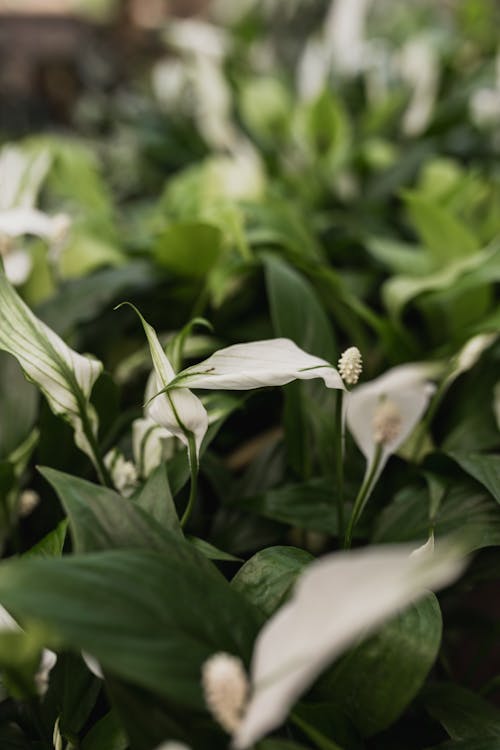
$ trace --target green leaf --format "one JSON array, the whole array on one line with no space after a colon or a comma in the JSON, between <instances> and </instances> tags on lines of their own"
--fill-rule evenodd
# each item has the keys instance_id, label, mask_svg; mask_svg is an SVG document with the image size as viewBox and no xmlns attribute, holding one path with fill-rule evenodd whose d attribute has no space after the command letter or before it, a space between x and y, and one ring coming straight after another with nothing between
<instances>
[{"instance_id":1,"label":"green leaf","mask_svg":"<svg viewBox=\"0 0 500 750\"><path fill-rule=\"evenodd\" d=\"M128 741L116 718L115 714L111 711L99 720L85 736L81 744L81 750L126 750L128 747Z\"/></svg>"},{"instance_id":2,"label":"green leaf","mask_svg":"<svg viewBox=\"0 0 500 750\"><path fill-rule=\"evenodd\" d=\"M489 738L487 737L483 739L472 739L453 741L442 743L431 748L427 748L427 750L500 750L500 739Z\"/></svg>"},{"instance_id":3,"label":"green leaf","mask_svg":"<svg viewBox=\"0 0 500 750\"><path fill-rule=\"evenodd\" d=\"M267 548L258 552L243 565L231 581L231 585L250 600L254 605L262 610L266 616L270 616L283 603L295 581L308 563L313 560L312 555L304 550L293 547L280 546Z\"/></svg>"},{"instance_id":4,"label":"green leaf","mask_svg":"<svg viewBox=\"0 0 500 750\"><path fill-rule=\"evenodd\" d=\"M0 458L5 459L28 437L36 421L38 402L37 392L33 385L24 378L20 367L13 357L2 353L0 357L0 412L2 416L0 423Z\"/></svg>"},{"instance_id":5,"label":"green leaf","mask_svg":"<svg viewBox=\"0 0 500 750\"><path fill-rule=\"evenodd\" d=\"M336 708L345 712L362 736L368 737L389 727L402 713L419 691L436 658L441 640L442 624L440 607L434 594L429 595L385 624L377 633L350 651L321 680L318 690L323 700L328 699Z\"/></svg>"},{"instance_id":6,"label":"green leaf","mask_svg":"<svg viewBox=\"0 0 500 750\"><path fill-rule=\"evenodd\" d=\"M50 532L24 554L23 557L60 557L62 554L67 532L68 521L64 519Z\"/></svg>"},{"instance_id":7,"label":"green leaf","mask_svg":"<svg viewBox=\"0 0 500 750\"><path fill-rule=\"evenodd\" d=\"M289 337L305 351L333 362L336 358L337 351L330 322L311 284L297 271L277 256L265 253L263 258L269 302L275 335Z\"/></svg>"},{"instance_id":8,"label":"green leaf","mask_svg":"<svg viewBox=\"0 0 500 750\"><path fill-rule=\"evenodd\" d=\"M51 673L49 690L45 700L45 704L53 705L55 716L59 717L59 730L64 737L75 740L83 727L96 703L102 684L87 668L79 655L64 653L58 657L57 663Z\"/></svg>"},{"instance_id":9,"label":"green leaf","mask_svg":"<svg viewBox=\"0 0 500 750\"><path fill-rule=\"evenodd\" d=\"M188 536L187 541L193 545L198 551L206 557L211 560L224 561L241 562L241 559L229 553L220 550L205 540L192 536Z\"/></svg>"},{"instance_id":10,"label":"green leaf","mask_svg":"<svg viewBox=\"0 0 500 750\"><path fill-rule=\"evenodd\" d=\"M382 294L386 306L390 314L396 318L400 316L403 309L411 300L424 293L446 289L453 287L456 293L485 285L492 284L500 278L500 247L493 246L476 252L472 255L450 261L442 268L430 274L417 277L405 275L398 275L393 277L383 285Z\"/></svg>"},{"instance_id":11,"label":"green leaf","mask_svg":"<svg viewBox=\"0 0 500 750\"><path fill-rule=\"evenodd\" d=\"M477 453L469 453L449 452L448 455L460 465L462 469L479 482L488 490L498 503L500 503L500 456Z\"/></svg>"},{"instance_id":12,"label":"green leaf","mask_svg":"<svg viewBox=\"0 0 500 750\"><path fill-rule=\"evenodd\" d=\"M75 552L90 552L102 550L126 548L149 549L164 551L168 550L168 543L165 539L165 531L155 519L130 499L124 498L113 491L78 478L49 468L41 468L40 472L55 489L68 516Z\"/></svg>"},{"instance_id":13,"label":"green leaf","mask_svg":"<svg viewBox=\"0 0 500 750\"><path fill-rule=\"evenodd\" d=\"M155 257L160 264L177 275L198 278L203 278L214 266L222 253L223 236L220 230L211 224L200 222L178 222L170 225L163 231L155 246Z\"/></svg>"},{"instance_id":14,"label":"green leaf","mask_svg":"<svg viewBox=\"0 0 500 750\"><path fill-rule=\"evenodd\" d=\"M334 535L337 534L338 528L337 510L333 502L333 491L331 482L324 479L313 479L303 483L286 485L276 489L272 489L262 494L238 500L238 507L274 520L302 528Z\"/></svg>"},{"instance_id":15,"label":"green leaf","mask_svg":"<svg viewBox=\"0 0 500 750\"><path fill-rule=\"evenodd\" d=\"M140 489L132 498L133 501L153 518L164 528L180 533L181 529L175 505L173 499L169 483L165 464L160 464L149 476L144 484Z\"/></svg>"},{"instance_id":16,"label":"green leaf","mask_svg":"<svg viewBox=\"0 0 500 750\"><path fill-rule=\"evenodd\" d=\"M437 538L458 532L463 538L463 542L470 551L489 546L500 545L500 516L497 506L489 496L470 483L454 485L448 488L434 519L434 533ZM373 543L389 543L415 540L415 546L423 543L428 538L430 522L429 513L429 497L426 489L409 486L399 492L392 503L383 510L377 522L373 538Z\"/></svg>"},{"instance_id":17,"label":"green leaf","mask_svg":"<svg viewBox=\"0 0 500 750\"><path fill-rule=\"evenodd\" d=\"M88 652L98 660L103 670L153 691L179 704L198 709L204 709L200 680L200 666L212 653L223 650L240 656L248 663L253 642L261 621L258 611L227 583L210 562L177 536L165 530L169 543L167 552L139 550L117 550L59 559L20 559L0 565L0 600L15 617L44 626L45 632L63 646ZM203 616L200 616L200 602L203 602Z\"/></svg>"},{"instance_id":18,"label":"green leaf","mask_svg":"<svg viewBox=\"0 0 500 750\"><path fill-rule=\"evenodd\" d=\"M277 739L267 739L260 742L256 745L257 750L307 750L306 746L297 743L289 740Z\"/></svg>"},{"instance_id":19,"label":"green leaf","mask_svg":"<svg viewBox=\"0 0 500 750\"><path fill-rule=\"evenodd\" d=\"M459 740L474 740L478 738L494 737L500 740L500 710L475 693L463 687L450 683L430 685L423 692L422 699L427 710L433 718L441 723L452 739Z\"/></svg>"},{"instance_id":20,"label":"green leaf","mask_svg":"<svg viewBox=\"0 0 500 750\"><path fill-rule=\"evenodd\" d=\"M275 335L290 338L304 350L332 362L336 359L336 347L329 320L311 284L286 262L271 254L264 254L263 259L271 316ZM308 476L311 460L311 431L315 424L318 442L332 444L331 430L333 419L327 423L327 428L320 422L313 423L310 416L318 410L312 408L311 403L320 404L320 410L333 412L333 403L334 395L318 384L292 383L285 388L285 403L284 418L287 448L291 465L301 476Z\"/></svg>"},{"instance_id":21,"label":"green leaf","mask_svg":"<svg viewBox=\"0 0 500 750\"><path fill-rule=\"evenodd\" d=\"M92 446L97 432L97 417L89 402L91 390L102 369L102 364L98 361L81 355L71 349L47 326L35 317L10 284L0 268L0 348L12 354L20 364L27 378L35 383L45 395L52 411L70 423L75 432L75 443L94 460L96 448Z\"/></svg>"},{"instance_id":22,"label":"green leaf","mask_svg":"<svg viewBox=\"0 0 500 750\"><path fill-rule=\"evenodd\" d=\"M469 256L478 249L479 243L475 236L470 231L466 225L461 222L448 210L429 199L424 198L417 194L407 193L404 198L410 219L424 244L431 252L436 262L441 265L458 258Z\"/></svg>"}]
</instances>

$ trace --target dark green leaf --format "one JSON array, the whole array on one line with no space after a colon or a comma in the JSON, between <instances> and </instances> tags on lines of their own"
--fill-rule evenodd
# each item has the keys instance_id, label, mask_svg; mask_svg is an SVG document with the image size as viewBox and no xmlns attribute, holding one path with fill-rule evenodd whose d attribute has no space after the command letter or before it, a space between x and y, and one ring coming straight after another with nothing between
<instances>
[{"instance_id":1,"label":"dark green leaf","mask_svg":"<svg viewBox=\"0 0 500 750\"><path fill-rule=\"evenodd\" d=\"M165 530L168 547L163 553L143 550L117 550L61 559L20 559L0 565L0 601L17 617L40 623L66 646L87 651L99 661L103 669L182 704L198 708L203 708L200 683L200 666L214 652L221 650L240 655L247 662L260 621L258 611L227 584L211 563L177 535Z\"/></svg>"},{"instance_id":2,"label":"dark green leaf","mask_svg":"<svg viewBox=\"0 0 500 750\"><path fill-rule=\"evenodd\" d=\"M476 453L467 454L456 452L449 452L448 455L453 459L469 474L482 484L493 496L498 503L500 503L500 456Z\"/></svg>"},{"instance_id":3,"label":"dark green leaf","mask_svg":"<svg viewBox=\"0 0 500 750\"><path fill-rule=\"evenodd\" d=\"M349 717L362 736L370 736L390 726L406 708L420 689L436 658L441 640L442 623L439 605L435 596L431 593L419 602L406 610L381 628L377 633L346 654L323 678L318 689L323 700L328 699L338 709L342 709Z\"/></svg>"},{"instance_id":4,"label":"dark green leaf","mask_svg":"<svg viewBox=\"0 0 500 750\"><path fill-rule=\"evenodd\" d=\"M180 533L181 529L175 505L172 497L165 464L160 464L150 475L142 487L132 498L135 503L157 521L162 527L171 529Z\"/></svg>"},{"instance_id":5,"label":"dark green leaf","mask_svg":"<svg viewBox=\"0 0 500 750\"><path fill-rule=\"evenodd\" d=\"M229 553L220 550L205 540L192 536L188 536L187 541L193 545L196 549L206 557L211 560L241 562L241 559Z\"/></svg>"},{"instance_id":6,"label":"dark green leaf","mask_svg":"<svg viewBox=\"0 0 500 750\"><path fill-rule=\"evenodd\" d=\"M452 739L459 740L474 740L478 738L494 737L500 740L500 710L475 693L463 687L450 683L445 684L438 684L427 687L423 693L422 699L428 711L432 717L441 723Z\"/></svg>"},{"instance_id":7,"label":"dark green leaf","mask_svg":"<svg viewBox=\"0 0 500 750\"><path fill-rule=\"evenodd\" d=\"M34 385L28 382L24 376L20 367L14 357L6 353L0 352L0 458L5 459L27 438L35 423L38 405L38 392Z\"/></svg>"},{"instance_id":8,"label":"dark green leaf","mask_svg":"<svg viewBox=\"0 0 500 750\"><path fill-rule=\"evenodd\" d=\"M245 596L268 616L272 614L283 603L295 581L305 567L313 558L311 554L304 550L293 547L286 547L269 547L258 552L243 565L232 580L231 585Z\"/></svg>"},{"instance_id":9,"label":"dark green leaf","mask_svg":"<svg viewBox=\"0 0 500 750\"><path fill-rule=\"evenodd\" d=\"M309 530L322 532L333 535L337 533L338 524L336 507L334 503L332 482L322 479L314 479L304 483L286 486L270 490L263 494L248 498L241 499L237 506L268 518Z\"/></svg>"},{"instance_id":10,"label":"dark green leaf","mask_svg":"<svg viewBox=\"0 0 500 750\"><path fill-rule=\"evenodd\" d=\"M40 472L54 487L68 516L75 552L85 552L124 548L136 548L164 550L169 546L165 541L164 530L157 521L131 500L121 496L109 489L91 483L76 477L47 468L41 468Z\"/></svg>"},{"instance_id":11,"label":"dark green leaf","mask_svg":"<svg viewBox=\"0 0 500 750\"><path fill-rule=\"evenodd\" d=\"M85 736L81 745L81 750L125 750L128 746L128 741L113 712L108 712L103 718L99 720Z\"/></svg>"}]
</instances>

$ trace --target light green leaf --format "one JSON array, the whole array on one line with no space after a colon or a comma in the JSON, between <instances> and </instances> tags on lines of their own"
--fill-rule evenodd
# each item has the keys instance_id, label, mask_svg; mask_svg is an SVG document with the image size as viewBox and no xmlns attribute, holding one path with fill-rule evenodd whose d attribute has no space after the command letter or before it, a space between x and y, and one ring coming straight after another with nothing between
<instances>
[{"instance_id":1,"label":"light green leaf","mask_svg":"<svg viewBox=\"0 0 500 750\"><path fill-rule=\"evenodd\" d=\"M219 258L222 250L223 236L221 232L217 227L207 223L197 222L180 222L168 226L162 233L155 246L155 255L158 262L163 266L177 275L198 278L203 278L213 267Z\"/></svg>"},{"instance_id":2,"label":"light green leaf","mask_svg":"<svg viewBox=\"0 0 500 750\"><path fill-rule=\"evenodd\" d=\"M231 581L231 585L245 596L269 617L282 604L295 581L305 567L313 558L311 554L304 550L293 547L280 546L267 548L258 552L243 565Z\"/></svg>"},{"instance_id":3,"label":"light green leaf","mask_svg":"<svg viewBox=\"0 0 500 750\"><path fill-rule=\"evenodd\" d=\"M60 557L62 554L67 532L68 521L64 518L57 526L24 554L23 557Z\"/></svg>"},{"instance_id":4,"label":"light green leaf","mask_svg":"<svg viewBox=\"0 0 500 750\"><path fill-rule=\"evenodd\" d=\"M181 529L175 505L173 499L169 483L165 464L162 463L152 472L144 484L140 489L132 498L133 501L159 523L163 528L167 528L175 532L180 533Z\"/></svg>"},{"instance_id":5,"label":"light green leaf","mask_svg":"<svg viewBox=\"0 0 500 750\"><path fill-rule=\"evenodd\" d=\"M469 256L477 250L479 245L478 241L465 224L461 222L448 210L429 199L424 198L417 194L407 193L404 197L410 219L424 244L431 252L437 263L442 264L458 258Z\"/></svg>"},{"instance_id":6,"label":"light green leaf","mask_svg":"<svg viewBox=\"0 0 500 750\"><path fill-rule=\"evenodd\" d=\"M97 430L97 416L89 401L92 388L102 370L102 365L99 361L81 355L69 348L60 337L36 317L22 300L7 280L4 273L0 268L0 348L12 354L20 364L27 378L35 383L45 395L52 411L70 423L74 430L76 444L95 461L96 455L95 443Z\"/></svg>"}]
</instances>

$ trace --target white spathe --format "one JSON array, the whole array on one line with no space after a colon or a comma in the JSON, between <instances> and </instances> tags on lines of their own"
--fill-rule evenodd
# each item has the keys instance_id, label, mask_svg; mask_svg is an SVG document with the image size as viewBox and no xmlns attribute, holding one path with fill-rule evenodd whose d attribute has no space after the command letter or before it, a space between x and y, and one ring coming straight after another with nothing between
<instances>
[{"instance_id":1,"label":"white spathe","mask_svg":"<svg viewBox=\"0 0 500 750\"><path fill-rule=\"evenodd\" d=\"M208 426L208 415L199 398L186 388L173 388L165 393L159 393L168 386L175 377L175 373L160 343L153 327L147 323L140 313L136 310L141 320L148 341L156 379L155 386L152 390L157 395L151 399L146 407L146 416L166 429L170 434L179 438L187 446L189 442L189 434L193 435L195 442L197 455L199 455L200 447Z\"/></svg>"},{"instance_id":2,"label":"white spathe","mask_svg":"<svg viewBox=\"0 0 500 750\"><path fill-rule=\"evenodd\" d=\"M39 667L34 679L37 690L40 695L44 695L47 689L50 672L55 665L57 660L57 656L52 650L44 649L41 656ZM23 631L14 619L2 605L0 605L0 631L13 632Z\"/></svg>"},{"instance_id":3,"label":"white spathe","mask_svg":"<svg viewBox=\"0 0 500 750\"><path fill-rule=\"evenodd\" d=\"M93 454L83 428L82 418L86 418L95 435L97 428L97 415L88 400L94 384L101 372L103 367L100 361L80 354L68 347L64 341L44 323L36 317L15 291L0 268L0 349L8 352L14 356L21 366L26 376L38 386L45 396L53 412L69 421L75 432L75 443L92 458Z\"/></svg>"},{"instance_id":4,"label":"white spathe","mask_svg":"<svg viewBox=\"0 0 500 750\"><path fill-rule=\"evenodd\" d=\"M411 556L412 545L393 545L330 554L309 565L298 580L291 600L281 607L262 629L256 640L251 667L252 694L242 721L233 739L234 749L243 750L283 723L294 703L331 661L360 638L365 636L385 620L421 597L427 589L439 589L457 578L465 565L451 548L435 551L433 555Z\"/></svg>"},{"instance_id":5,"label":"white spathe","mask_svg":"<svg viewBox=\"0 0 500 750\"><path fill-rule=\"evenodd\" d=\"M390 455L396 452L413 431L426 409L435 387L428 381L433 369L423 363L410 363L393 368L378 378L354 388L347 396L346 411L347 425L357 444L367 460L367 470L368 472L374 459L377 447L373 426L374 417L383 400L387 399L398 408L400 416L400 428L396 438L383 444L377 475L381 472Z\"/></svg>"},{"instance_id":6,"label":"white spathe","mask_svg":"<svg viewBox=\"0 0 500 750\"><path fill-rule=\"evenodd\" d=\"M338 371L325 360L309 354L301 349L291 339L277 338L248 343L233 345L218 351L202 362L179 373L176 379L180 385L185 385L191 388L245 390L269 386L282 386L296 379L307 380L321 377L327 387L346 390Z\"/></svg>"}]
</instances>

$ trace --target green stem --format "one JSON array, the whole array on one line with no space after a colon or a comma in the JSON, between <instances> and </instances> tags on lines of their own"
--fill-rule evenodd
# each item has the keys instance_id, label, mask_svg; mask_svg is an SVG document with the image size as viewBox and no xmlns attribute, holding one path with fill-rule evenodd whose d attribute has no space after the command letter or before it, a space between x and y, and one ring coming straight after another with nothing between
<instances>
[{"instance_id":1,"label":"green stem","mask_svg":"<svg viewBox=\"0 0 500 750\"><path fill-rule=\"evenodd\" d=\"M354 503L346 533L344 543L344 548L348 550L351 546L353 530L364 508L373 488L375 479L380 463L382 455L382 443L378 443L376 449L373 459L372 465L369 472L365 478L362 484Z\"/></svg>"},{"instance_id":2,"label":"green stem","mask_svg":"<svg viewBox=\"0 0 500 750\"><path fill-rule=\"evenodd\" d=\"M188 436L188 452L190 468L190 492L188 502L185 510L180 522L182 528L184 528L191 514L197 496L198 472L198 463L195 439L194 435L191 432Z\"/></svg>"},{"instance_id":3,"label":"green stem","mask_svg":"<svg viewBox=\"0 0 500 750\"><path fill-rule=\"evenodd\" d=\"M336 396L335 413L334 417L335 421L335 452L334 456L335 468L335 485L338 523L338 536L339 540L343 538L344 532L344 509L343 486L344 481L343 468L343 421L342 417L343 405L343 390L337 390Z\"/></svg>"},{"instance_id":4,"label":"green stem","mask_svg":"<svg viewBox=\"0 0 500 750\"><path fill-rule=\"evenodd\" d=\"M412 462L417 462L419 458L422 449L426 434L441 402L448 388L447 378L445 378L438 387L433 397L425 415L419 426L415 442L413 453L411 458Z\"/></svg>"},{"instance_id":5,"label":"green stem","mask_svg":"<svg viewBox=\"0 0 500 750\"><path fill-rule=\"evenodd\" d=\"M110 474L101 455L94 432L85 407L80 408L80 416L82 424L82 428L87 441L91 450L94 464L96 470L100 481L103 485L110 488L114 487Z\"/></svg>"}]
</instances>

